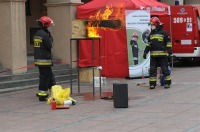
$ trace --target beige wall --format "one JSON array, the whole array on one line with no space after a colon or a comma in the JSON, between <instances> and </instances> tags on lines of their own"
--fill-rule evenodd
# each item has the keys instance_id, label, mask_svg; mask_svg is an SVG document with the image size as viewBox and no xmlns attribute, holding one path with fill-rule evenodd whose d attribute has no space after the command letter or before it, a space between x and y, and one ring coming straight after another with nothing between
<instances>
[{"instance_id":1,"label":"beige wall","mask_svg":"<svg viewBox=\"0 0 200 132\"><path fill-rule=\"evenodd\" d=\"M72 20L75 19L76 13L76 8L77 4L80 4L81 2L77 0L69 2L69 0L60 0L56 1L51 0L47 0L47 6L48 16L50 16L54 21L55 25L53 28L52 37L53 35L54 41L53 53L54 57L55 57L69 63L70 57L70 39L72 35L71 26ZM73 53L73 57L76 57L76 47L74 44Z\"/></svg>"},{"instance_id":2,"label":"beige wall","mask_svg":"<svg viewBox=\"0 0 200 132\"><path fill-rule=\"evenodd\" d=\"M185 0L185 4L200 4L200 1L198 0Z\"/></svg>"},{"instance_id":3,"label":"beige wall","mask_svg":"<svg viewBox=\"0 0 200 132\"><path fill-rule=\"evenodd\" d=\"M76 12L76 5L81 3L81 1L79 0L45 0L45 6L47 7L48 11L41 11L41 7L42 5L41 0L30 0L31 8L31 16L26 16L26 20L27 40L27 53L30 54L34 54L34 49L33 45L30 44L30 28L34 28L38 27L35 21L36 20L41 17L41 16L46 15L50 16L54 21L55 25L53 29L52 35L54 39L54 45L52 51L55 59L61 59L62 61L69 62L69 40L71 37L71 20L75 18ZM74 55L73 56L75 57L76 52L76 47L74 47L73 50Z\"/></svg>"},{"instance_id":4,"label":"beige wall","mask_svg":"<svg viewBox=\"0 0 200 132\"><path fill-rule=\"evenodd\" d=\"M3 67L8 67L12 68L10 66L12 65L12 61L9 61L11 57L12 52L11 47L12 49L11 41L12 43L11 36L11 7L9 2L3 2L5 3L0 3L0 17L1 15L0 24L1 22L0 27L0 32L1 30L0 35L1 40L0 43L1 46L0 51L0 62L2 63Z\"/></svg>"},{"instance_id":5,"label":"beige wall","mask_svg":"<svg viewBox=\"0 0 200 132\"><path fill-rule=\"evenodd\" d=\"M0 61L3 67L11 69L11 70L13 74L17 73L26 72L26 69L18 70L17 69L23 66L27 66L27 58L26 53L27 55L26 44L26 32L25 27L26 29L25 16L25 0L0 0L0 27L0 35L1 39L0 44L1 44L0 53Z\"/></svg>"}]
</instances>

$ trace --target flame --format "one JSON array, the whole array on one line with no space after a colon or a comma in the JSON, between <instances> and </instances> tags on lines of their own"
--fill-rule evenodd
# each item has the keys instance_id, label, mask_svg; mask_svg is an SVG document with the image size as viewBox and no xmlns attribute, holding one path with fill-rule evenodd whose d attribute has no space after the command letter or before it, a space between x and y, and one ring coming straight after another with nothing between
<instances>
[{"instance_id":1,"label":"flame","mask_svg":"<svg viewBox=\"0 0 200 132\"><path fill-rule=\"evenodd\" d=\"M109 16L113 13L113 9L112 6L106 6L106 10L104 12L101 17L103 21L104 20L108 20Z\"/></svg>"},{"instance_id":2,"label":"flame","mask_svg":"<svg viewBox=\"0 0 200 132\"><path fill-rule=\"evenodd\" d=\"M124 21L126 20L125 17L125 9L123 5L120 5L119 8L118 7L115 15L115 19L117 19L121 21L122 27L125 27L126 22Z\"/></svg>"},{"instance_id":3,"label":"flame","mask_svg":"<svg viewBox=\"0 0 200 132\"><path fill-rule=\"evenodd\" d=\"M121 24L122 22L122 27L124 27L125 23L125 10L121 4L119 7L120 8L117 8L115 12L114 11L113 7L111 6L106 6L106 7L102 14L100 9L94 16L90 16L89 21L86 27L88 33L88 37L100 37L98 33L98 29L100 29L100 28L105 30L109 29L111 30L115 30L117 29L105 28L99 27L100 21L103 20L109 20L109 17L114 13L115 13L115 16L114 20L120 20ZM113 24L115 24L114 22Z\"/></svg>"},{"instance_id":4,"label":"flame","mask_svg":"<svg viewBox=\"0 0 200 132\"><path fill-rule=\"evenodd\" d=\"M96 27L87 27L88 33L88 37L100 37L98 33L98 28Z\"/></svg>"}]
</instances>

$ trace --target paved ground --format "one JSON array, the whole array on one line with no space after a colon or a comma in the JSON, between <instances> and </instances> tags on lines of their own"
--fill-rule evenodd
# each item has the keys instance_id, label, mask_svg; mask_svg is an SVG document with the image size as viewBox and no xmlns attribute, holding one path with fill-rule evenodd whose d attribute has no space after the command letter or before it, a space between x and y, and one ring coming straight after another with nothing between
<instances>
[{"instance_id":1,"label":"paved ground","mask_svg":"<svg viewBox=\"0 0 200 132\"><path fill-rule=\"evenodd\" d=\"M173 83L171 89L165 89L158 85L155 90L150 90L147 83L149 79L135 79L129 80L116 78L118 79L107 79L107 85L103 87L103 92L112 92L112 85L117 81L121 83L128 83L129 104L129 108L113 108L113 100L109 100L99 99L99 93L97 89L95 101L90 98L92 91L91 85L85 85L81 87L81 95L73 94L72 97L77 100L77 104L67 109L51 110L50 105L47 105L46 102L39 102L37 97L34 96L37 91L37 88L12 92L2 93L0 95L0 127L2 132L199 132L200 130L200 67L192 67L179 67L173 68L172 75ZM67 83L66 85L61 85L65 88L68 87ZM74 89L74 94L78 91Z\"/></svg>"}]
</instances>

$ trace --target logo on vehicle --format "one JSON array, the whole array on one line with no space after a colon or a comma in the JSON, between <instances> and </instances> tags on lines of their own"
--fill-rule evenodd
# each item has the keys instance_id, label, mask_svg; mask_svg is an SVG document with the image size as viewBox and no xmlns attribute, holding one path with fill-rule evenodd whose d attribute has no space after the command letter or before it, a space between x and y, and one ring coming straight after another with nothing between
<instances>
[{"instance_id":1,"label":"logo on vehicle","mask_svg":"<svg viewBox=\"0 0 200 132\"><path fill-rule=\"evenodd\" d=\"M181 7L180 12L184 13L182 12L185 12L185 10L186 9L182 8Z\"/></svg>"}]
</instances>

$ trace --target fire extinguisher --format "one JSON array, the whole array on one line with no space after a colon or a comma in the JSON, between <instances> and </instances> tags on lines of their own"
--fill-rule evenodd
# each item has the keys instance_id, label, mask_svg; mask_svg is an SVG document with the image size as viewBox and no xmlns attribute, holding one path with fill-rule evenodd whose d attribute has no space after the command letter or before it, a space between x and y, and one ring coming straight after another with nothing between
<instances>
[{"instance_id":1,"label":"fire extinguisher","mask_svg":"<svg viewBox=\"0 0 200 132\"><path fill-rule=\"evenodd\" d=\"M51 110L56 110L56 103L55 99L53 99L51 105Z\"/></svg>"}]
</instances>

